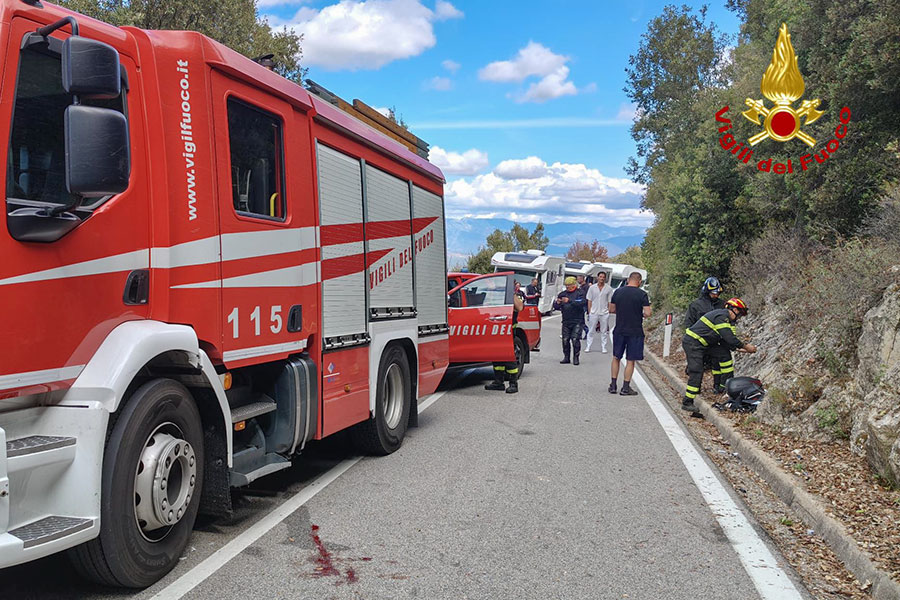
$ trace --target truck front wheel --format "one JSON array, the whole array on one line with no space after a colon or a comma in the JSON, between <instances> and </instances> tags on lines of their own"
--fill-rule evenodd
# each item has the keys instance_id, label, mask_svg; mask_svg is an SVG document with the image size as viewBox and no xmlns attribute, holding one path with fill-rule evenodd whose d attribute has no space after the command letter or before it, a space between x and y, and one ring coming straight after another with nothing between
<instances>
[{"instance_id":1,"label":"truck front wheel","mask_svg":"<svg viewBox=\"0 0 900 600\"><path fill-rule=\"evenodd\" d=\"M155 379L138 388L120 411L109 432L104 454L101 502L101 528L99 537L72 550L70 556L75 567L87 578L108 586L144 588L158 581L177 564L188 542L197 514L203 478L203 436L200 415L188 390L181 383L167 379Z\"/></svg>"}]
</instances>

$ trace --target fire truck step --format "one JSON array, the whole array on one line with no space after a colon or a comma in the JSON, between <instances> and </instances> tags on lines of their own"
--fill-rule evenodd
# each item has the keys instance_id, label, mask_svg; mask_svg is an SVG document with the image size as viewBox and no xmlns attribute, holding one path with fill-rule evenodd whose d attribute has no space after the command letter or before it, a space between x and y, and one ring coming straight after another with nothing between
<instances>
[{"instance_id":1,"label":"fire truck step","mask_svg":"<svg viewBox=\"0 0 900 600\"><path fill-rule=\"evenodd\" d=\"M74 445L76 444L76 437L69 437L35 435L7 441L6 446L7 458L12 458Z\"/></svg>"},{"instance_id":2,"label":"fire truck step","mask_svg":"<svg viewBox=\"0 0 900 600\"><path fill-rule=\"evenodd\" d=\"M231 483L232 487L241 487L249 484L259 478L264 476L287 468L291 466L291 461L279 455L272 453L268 453L262 459L262 464L253 470L246 473L235 470L231 470Z\"/></svg>"},{"instance_id":3,"label":"fire truck step","mask_svg":"<svg viewBox=\"0 0 900 600\"><path fill-rule=\"evenodd\" d=\"M89 528L93 525L93 519L61 516L50 516L9 531L9 533L23 541L25 549L59 539Z\"/></svg>"},{"instance_id":4,"label":"fire truck step","mask_svg":"<svg viewBox=\"0 0 900 600\"><path fill-rule=\"evenodd\" d=\"M232 422L235 423L253 418L273 411L277 408L274 402L263 401L252 403L232 409Z\"/></svg>"}]
</instances>

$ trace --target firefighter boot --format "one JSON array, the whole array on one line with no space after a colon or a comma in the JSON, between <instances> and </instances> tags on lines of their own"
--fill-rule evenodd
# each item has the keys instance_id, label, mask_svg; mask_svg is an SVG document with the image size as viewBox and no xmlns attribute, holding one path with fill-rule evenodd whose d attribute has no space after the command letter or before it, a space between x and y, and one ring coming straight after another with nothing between
<instances>
[{"instance_id":1,"label":"firefighter boot","mask_svg":"<svg viewBox=\"0 0 900 600\"><path fill-rule=\"evenodd\" d=\"M506 390L507 395L508 394L513 394L518 392L517 379L513 378L515 379L511 379Z\"/></svg>"},{"instance_id":2,"label":"firefighter boot","mask_svg":"<svg viewBox=\"0 0 900 600\"><path fill-rule=\"evenodd\" d=\"M715 374L713 384L713 392L716 394L725 394L725 387L722 382L722 374Z\"/></svg>"},{"instance_id":3,"label":"firefighter boot","mask_svg":"<svg viewBox=\"0 0 900 600\"><path fill-rule=\"evenodd\" d=\"M572 364L577 366L578 365L580 364L579 359L579 355L578 353L574 353L572 361Z\"/></svg>"},{"instance_id":4,"label":"firefighter boot","mask_svg":"<svg viewBox=\"0 0 900 600\"><path fill-rule=\"evenodd\" d=\"M504 377L506 369L505 366L494 365L494 381L484 386L485 390L490 390L501 391L505 389L504 381Z\"/></svg>"}]
</instances>

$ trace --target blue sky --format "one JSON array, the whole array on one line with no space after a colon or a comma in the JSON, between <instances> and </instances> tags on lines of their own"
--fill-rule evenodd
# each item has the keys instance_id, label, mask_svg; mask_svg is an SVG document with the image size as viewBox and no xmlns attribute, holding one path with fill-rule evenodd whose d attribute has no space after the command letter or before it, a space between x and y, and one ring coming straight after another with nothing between
<instances>
[{"instance_id":1,"label":"blue sky","mask_svg":"<svg viewBox=\"0 0 900 600\"><path fill-rule=\"evenodd\" d=\"M653 215L638 210L642 189L628 180L624 168L635 147L628 132L633 110L623 90L628 56L635 52L649 20L660 13L666 2L637 0L626 3L577 1L437 0L258 0L259 11L275 26L287 25L305 35L303 64L309 68L309 77L348 100L358 98L379 109L394 107L415 133L433 146L431 159L443 169L449 181L445 191L448 216L502 217L525 221L601 222L608 225L649 225ZM709 3L709 16L725 33L735 33L740 23L720 2Z\"/></svg>"}]
</instances>

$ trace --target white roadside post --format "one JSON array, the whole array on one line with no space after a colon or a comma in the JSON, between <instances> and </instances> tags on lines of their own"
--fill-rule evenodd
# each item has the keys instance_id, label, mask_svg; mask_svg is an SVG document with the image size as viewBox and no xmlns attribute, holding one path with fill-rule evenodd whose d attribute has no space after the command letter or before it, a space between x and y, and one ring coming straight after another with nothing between
<instances>
[{"instance_id":1,"label":"white roadside post","mask_svg":"<svg viewBox=\"0 0 900 600\"><path fill-rule=\"evenodd\" d=\"M663 357L668 357L670 354L670 349L672 332L673 314L668 312L666 315L666 322L665 327L664 338Z\"/></svg>"}]
</instances>

